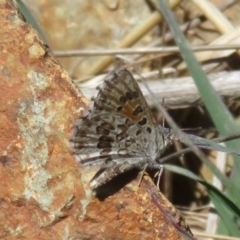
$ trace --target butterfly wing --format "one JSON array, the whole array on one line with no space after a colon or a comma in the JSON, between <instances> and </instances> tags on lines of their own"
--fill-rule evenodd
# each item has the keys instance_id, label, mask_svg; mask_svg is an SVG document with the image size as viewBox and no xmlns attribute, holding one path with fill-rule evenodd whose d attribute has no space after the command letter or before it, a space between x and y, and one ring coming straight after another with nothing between
<instances>
[{"instance_id":1,"label":"butterfly wing","mask_svg":"<svg viewBox=\"0 0 240 240\"><path fill-rule=\"evenodd\" d=\"M73 144L73 150L79 162L85 166L107 164L112 161L117 162L127 158L133 163L144 158L149 159L150 157L154 161L162 143L162 139L156 127L155 120L138 85L130 72L122 68L107 77L99 91L97 96L93 101L93 105L86 116L81 118L78 124L75 128L73 136L71 140Z\"/></svg>"}]
</instances>

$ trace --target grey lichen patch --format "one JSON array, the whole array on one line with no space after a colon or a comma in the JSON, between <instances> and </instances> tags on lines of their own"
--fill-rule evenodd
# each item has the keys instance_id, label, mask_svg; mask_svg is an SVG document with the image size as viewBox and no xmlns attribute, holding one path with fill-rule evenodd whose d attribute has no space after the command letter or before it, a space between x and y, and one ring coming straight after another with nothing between
<instances>
[{"instance_id":1,"label":"grey lichen patch","mask_svg":"<svg viewBox=\"0 0 240 240\"><path fill-rule=\"evenodd\" d=\"M52 192L48 189L47 184L48 180L52 177L51 176L48 172L43 169L35 168L28 172L25 177L25 190L24 195L27 200L31 199L29 198L34 198L39 204L42 210L47 210L51 204L53 200L53 196Z\"/></svg>"},{"instance_id":2,"label":"grey lichen patch","mask_svg":"<svg viewBox=\"0 0 240 240\"><path fill-rule=\"evenodd\" d=\"M42 102L42 104L34 102L32 103L22 102L19 107L18 122L19 127L21 132L21 136L25 141L25 148L22 154L22 165L25 169L29 168L29 162L32 169L40 167L45 165L48 155L48 151L46 131L49 127L49 120L43 116L46 107Z\"/></svg>"},{"instance_id":3,"label":"grey lichen patch","mask_svg":"<svg viewBox=\"0 0 240 240\"><path fill-rule=\"evenodd\" d=\"M85 188L85 199L83 199L80 201L82 206L82 213L79 218L80 221L83 221L87 212L87 207L90 203L92 198L92 192L93 194L92 190L88 189L87 191Z\"/></svg>"},{"instance_id":4,"label":"grey lichen patch","mask_svg":"<svg viewBox=\"0 0 240 240\"><path fill-rule=\"evenodd\" d=\"M93 191L87 187L89 184L90 179L92 178L93 173L94 172L89 170L91 169L85 169L84 173L82 174L81 175L81 182L83 183L85 194L85 198L80 201L81 203L82 209L82 213L79 218L80 221L83 221L87 212L87 208L91 201L93 195Z\"/></svg>"},{"instance_id":5,"label":"grey lichen patch","mask_svg":"<svg viewBox=\"0 0 240 240\"><path fill-rule=\"evenodd\" d=\"M25 143L24 148L22 151L22 166L25 171L26 169L25 182L25 188L24 195L26 199L34 198L43 210L48 210L53 201L54 197L47 184L51 176L44 168L49 157L48 144L48 134L50 131L50 124L55 114L54 108L50 111L46 111L47 108L51 108L51 100L39 101L36 93L44 89L48 86L48 81L40 74L33 72L29 73L30 83L30 90L31 88L34 100L22 102L20 105L17 120L21 134L21 138L23 138Z\"/></svg>"},{"instance_id":6,"label":"grey lichen patch","mask_svg":"<svg viewBox=\"0 0 240 240\"><path fill-rule=\"evenodd\" d=\"M32 106L32 111L30 115L24 116L24 112L23 108L26 107L26 104L22 103L20 109L20 113L18 118L18 122L21 133L21 137L25 140L25 144L24 148L22 152L22 165L23 169L27 170L25 178L25 190L24 195L27 199L34 198L40 205L43 210L47 210L51 204L53 200L53 194L49 190L47 186L47 182L51 177L49 173L44 169L44 167L47 161L49 152L48 151L46 131L49 127L48 124L49 120L44 117L43 112L45 108L43 104L38 103L34 102Z\"/></svg>"},{"instance_id":7,"label":"grey lichen patch","mask_svg":"<svg viewBox=\"0 0 240 240\"><path fill-rule=\"evenodd\" d=\"M34 71L29 71L28 75L27 76L28 78L31 82L33 87L40 90L45 90L48 86L49 88L49 80L41 73Z\"/></svg>"}]
</instances>

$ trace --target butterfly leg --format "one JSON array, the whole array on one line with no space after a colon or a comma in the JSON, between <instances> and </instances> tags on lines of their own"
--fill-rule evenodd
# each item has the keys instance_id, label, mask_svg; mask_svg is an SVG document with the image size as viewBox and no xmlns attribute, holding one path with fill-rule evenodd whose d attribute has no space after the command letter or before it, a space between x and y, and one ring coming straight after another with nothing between
<instances>
[{"instance_id":1,"label":"butterfly leg","mask_svg":"<svg viewBox=\"0 0 240 240\"><path fill-rule=\"evenodd\" d=\"M159 164L152 164L146 163L143 168L142 171L141 176L139 181L138 186L139 187L143 178L144 175L147 168L152 169L156 169L158 170L154 176L154 178L158 176L157 185L158 189L159 188L160 180L163 170L163 166Z\"/></svg>"},{"instance_id":2,"label":"butterfly leg","mask_svg":"<svg viewBox=\"0 0 240 240\"><path fill-rule=\"evenodd\" d=\"M139 187L143 178L143 174L144 175L146 170L148 166L148 164L145 164L145 165L142 171L140 179L138 183L138 187Z\"/></svg>"},{"instance_id":3,"label":"butterfly leg","mask_svg":"<svg viewBox=\"0 0 240 240\"><path fill-rule=\"evenodd\" d=\"M159 171L157 171L154 177L154 178L158 176L157 184L157 188L160 189L159 184L160 186L160 179L163 171L163 167L164 166L160 165Z\"/></svg>"},{"instance_id":4,"label":"butterfly leg","mask_svg":"<svg viewBox=\"0 0 240 240\"><path fill-rule=\"evenodd\" d=\"M147 166L147 168L151 169L158 170L154 176L154 178L158 176L157 185L158 189L159 188L160 180L163 170L163 165L156 163L154 163L150 162Z\"/></svg>"}]
</instances>

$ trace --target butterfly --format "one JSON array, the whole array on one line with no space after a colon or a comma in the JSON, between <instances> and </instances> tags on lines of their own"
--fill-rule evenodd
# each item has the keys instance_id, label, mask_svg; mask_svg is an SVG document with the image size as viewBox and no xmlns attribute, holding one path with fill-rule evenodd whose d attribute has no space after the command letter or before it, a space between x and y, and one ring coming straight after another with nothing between
<instances>
[{"instance_id":1,"label":"butterfly","mask_svg":"<svg viewBox=\"0 0 240 240\"><path fill-rule=\"evenodd\" d=\"M92 99L92 104L86 114L80 118L74 129L71 140L73 152L78 162L84 167L99 166L99 169L90 182L90 187L94 189L106 183L118 175L135 168L140 170L151 169L161 170L162 166L159 162L160 158L166 149L176 140L181 140L171 130L158 125L136 81L130 72L126 68L121 68L107 76L101 87L98 87L98 93L96 98ZM195 144L203 148L212 148L210 141L193 135L187 134ZM227 149L220 145L219 151L225 151Z\"/></svg>"}]
</instances>

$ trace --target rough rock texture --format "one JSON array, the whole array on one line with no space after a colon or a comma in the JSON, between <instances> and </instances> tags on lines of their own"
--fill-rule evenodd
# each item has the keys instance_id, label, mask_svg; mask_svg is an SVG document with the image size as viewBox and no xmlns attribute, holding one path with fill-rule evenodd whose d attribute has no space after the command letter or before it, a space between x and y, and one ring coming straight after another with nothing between
<instances>
[{"instance_id":1,"label":"rough rock texture","mask_svg":"<svg viewBox=\"0 0 240 240\"><path fill-rule=\"evenodd\" d=\"M97 198L87 186L88 173L77 165L70 151L69 142L72 126L82 110L86 108L88 102L77 90L62 67L58 63L40 40L36 31L23 21L11 1L0 0L0 179L1 183L0 200L0 239L144 239L181 239L180 235L172 225L162 214L153 202L145 180L137 190L137 180L130 181L132 176L121 176L104 188L99 190ZM122 186L114 187L123 182Z\"/></svg>"}]
</instances>

